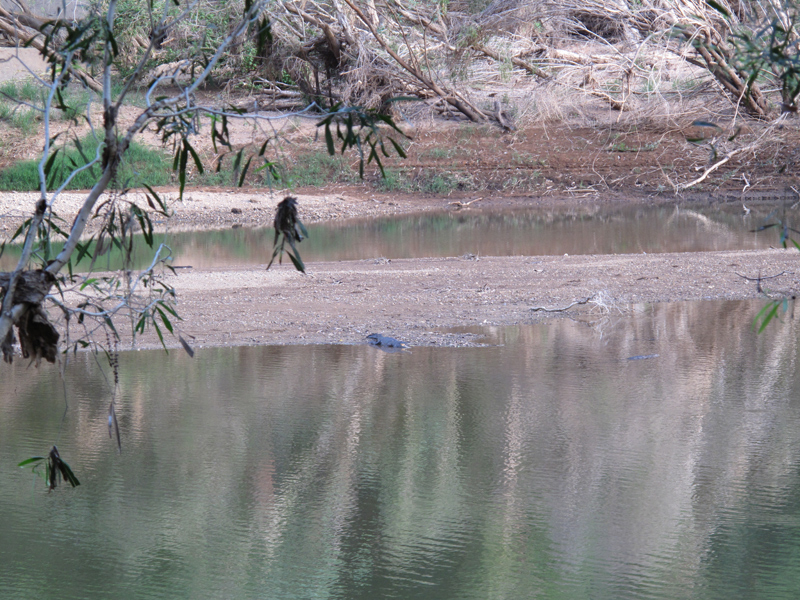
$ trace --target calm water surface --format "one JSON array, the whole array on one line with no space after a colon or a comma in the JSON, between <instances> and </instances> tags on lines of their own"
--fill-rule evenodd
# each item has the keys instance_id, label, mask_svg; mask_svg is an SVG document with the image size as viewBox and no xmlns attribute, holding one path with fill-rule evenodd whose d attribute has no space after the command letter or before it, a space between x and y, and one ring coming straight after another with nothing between
<instances>
[{"instance_id":1,"label":"calm water surface","mask_svg":"<svg viewBox=\"0 0 800 600\"><path fill-rule=\"evenodd\" d=\"M122 354L118 398L124 451L117 455L105 425L111 388L94 359L83 354L70 362L63 385L52 367L2 366L0 440L0 598L204 598L315 599L320 598L543 599L667 599L796 598L800 585L800 388L797 321L790 315L758 337L748 326L760 303L705 303L639 306L636 316L486 330L494 347L465 349L415 348L410 353L386 354L365 346L254 347L200 350L193 360L180 353L143 352ZM56 443L83 485L48 492L16 463Z\"/></svg>"},{"instance_id":2,"label":"calm water surface","mask_svg":"<svg viewBox=\"0 0 800 600\"><path fill-rule=\"evenodd\" d=\"M788 221L797 216L797 210L768 204L756 205L746 217L739 204L705 205L679 206L599 206L552 210L532 209L484 212L476 209L378 219L355 220L310 227L309 238L302 243L300 251L305 261L324 261L461 256L467 254L491 256L681 252L762 248L778 244L778 236L774 229L757 234L750 231L776 220L779 215ZM179 234L169 236L177 264L188 264L198 267L262 264L270 261L274 231L270 228Z\"/></svg>"},{"instance_id":3,"label":"calm water surface","mask_svg":"<svg viewBox=\"0 0 800 600\"><path fill-rule=\"evenodd\" d=\"M750 214L744 215L740 204L661 206L581 206L568 210L532 209L486 212L475 209L379 219L353 220L309 227L310 237L301 244L300 251L304 261L324 261L461 256L467 254L490 256L683 252L761 248L778 245L778 233L774 228L757 234L751 231L780 218L797 229L798 207L762 203L752 206ZM244 228L212 231L175 233L156 237L157 243L165 242L173 249L174 264L201 267L223 267L265 264L271 259L274 230L266 227L259 229ZM19 248L9 247L0 259L0 269L12 269L19 254ZM137 251L139 268L150 264L153 252L140 241ZM97 260L100 268L120 268L120 257L104 255Z\"/></svg>"}]
</instances>

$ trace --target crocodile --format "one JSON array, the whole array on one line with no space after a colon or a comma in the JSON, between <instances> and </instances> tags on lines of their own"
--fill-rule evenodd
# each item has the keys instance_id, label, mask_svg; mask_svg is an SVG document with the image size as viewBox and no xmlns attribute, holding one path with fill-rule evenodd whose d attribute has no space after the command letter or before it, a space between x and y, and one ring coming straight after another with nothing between
<instances>
[{"instance_id":1,"label":"crocodile","mask_svg":"<svg viewBox=\"0 0 800 600\"><path fill-rule=\"evenodd\" d=\"M391 337L382 335L382 334L373 333L366 336L369 344L382 350L391 352L394 351L400 351L409 347L406 343Z\"/></svg>"}]
</instances>

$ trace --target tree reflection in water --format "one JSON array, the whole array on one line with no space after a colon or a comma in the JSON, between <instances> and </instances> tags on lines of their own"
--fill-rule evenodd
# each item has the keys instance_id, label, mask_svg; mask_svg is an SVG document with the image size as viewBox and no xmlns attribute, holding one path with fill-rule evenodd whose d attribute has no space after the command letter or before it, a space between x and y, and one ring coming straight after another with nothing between
<instances>
[{"instance_id":1,"label":"tree reflection in water","mask_svg":"<svg viewBox=\"0 0 800 600\"><path fill-rule=\"evenodd\" d=\"M193 360L179 353L141 352L121 355L119 414L125 452L116 454L105 425L109 387L92 358L78 355L66 372L70 410L60 426L63 397L55 372L42 369L36 378L20 364L5 372L0 386L4 418L0 424L0 457L6 470L61 435L59 447L81 478L81 488L32 492L24 471L0 479L0 513L7 524L0 547L0 587L15 597L54 597L41 580L40 564L59 582L58 597L96 596L306 598L640 598L794 597L800 575L798 556L800 425L797 323L788 317L759 336L749 326L759 302L705 302L636 307L635 314L588 325L564 320L536 326L486 330L494 347L461 349L413 348L410 353L386 354L364 346L254 347L200 350ZM659 357L634 362L627 357L654 354Z\"/></svg>"}]
</instances>

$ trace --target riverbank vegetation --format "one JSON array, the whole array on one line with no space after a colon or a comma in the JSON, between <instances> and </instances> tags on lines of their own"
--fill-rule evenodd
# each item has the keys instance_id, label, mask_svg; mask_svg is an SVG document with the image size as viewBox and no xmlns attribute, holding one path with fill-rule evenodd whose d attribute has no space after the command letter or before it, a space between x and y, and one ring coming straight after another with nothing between
<instances>
[{"instance_id":1,"label":"riverbank vegetation","mask_svg":"<svg viewBox=\"0 0 800 600\"><path fill-rule=\"evenodd\" d=\"M187 14L181 4L153 3L166 19L157 33L140 17L150 5L142 0L117 0L114 26L115 66L111 75L115 91L126 89L125 105L145 106L143 95L151 83L181 88L199 72L206 73L194 92L207 103L233 111L247 123L228 140L236 151L246 147L255 152L270 139L269 167L247 170L242 183L259 186L320 186L320 175L347 184L358 178L351 162L328 163L307 145L316 135L315 127L301 142L284 125L256 117L297 111L312 117L336 105L355 106L391 116L410 130L420 123L472 123L485 138L507 131L515 141L533 128L562 127L608 132L608 149L619 154L658 151L662 137L676 135L700 149L691 165L681 166L652 154L644 162L658 169L663 189L678 192L730 177L721 166L774 161L776 171L792 170L796 128L785 120L795 113L799 73L795 25L798 10L787 2L708 2L700 0L563 2L508 0L404 3L342 0L264 3L257 21L231 35L233 18L245 9L245 0L226 3L198 0ZM397 163L388 181L366 177L380 189L445 193L461 190L540 191L552 178L520 152L508 162L525 172L511 174L500 188L481 177L448 177L446 163L410 173ZM215 174L204 173L188 160L185 182L191 185L226 185L242 174L220 158L229 150L194 135L193 148ZM41 113L31 109L35 96L1 92L6 100L0 104L0 120L26 134L41 130ZM33 46L44 46L33 25L45 23L22 3L20 12L0 14L0 24L13 24ZM75 69L67 90L100 89L98 57L81 69ZM83 96L58 113L66 120L82 114L88 99ZM20 158L20 148L0 148L0 171ZM30 146L25 158L38 161L41 147ZM608 185L616 178L603 176L584 183ZM78 119L76 136L86 136L87 122ZM212 124L200 117L194 126L208 132ZM160 136L144 136L148 144L161 144ZM11 98L29 103L12 111ZM413 154L419 145L405 144L404 149ZM61 27L54 41L65 37ZM450 152L453 148L423 149Z\"/></svg>"}]
</instances>

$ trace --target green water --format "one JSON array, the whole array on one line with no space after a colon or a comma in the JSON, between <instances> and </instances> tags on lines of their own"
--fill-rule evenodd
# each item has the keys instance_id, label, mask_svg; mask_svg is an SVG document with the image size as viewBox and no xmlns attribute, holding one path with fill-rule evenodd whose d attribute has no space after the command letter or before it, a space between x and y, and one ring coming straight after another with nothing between
<instances>
[{"instance_id":1,"label":"green water","mask_svg":"<svg viewBox=\"0 0 800 600\"><path fill-rule=\"evenodd\" d=\"M29 368L20 362L0 367L0 516L0 598L235 598L626 599L796 598L800 585L800 388L797 321L790 314L757 336L748 325L760 303L706 302L636 307L634 316L596 315L591 323L562 320L543 325L484 330L492 346L466 349L415 348L409 353L386 354L367 346L253 347L199 350L194 360L179 352L123 352L117 401L124 449L119 455L107 434L106 417L112 386L95 358L82 354L70 361L63 384L54 367ZM55 442L83 485L48 492L16 463L30 455L44 453Z\"/></svg>"}]
</instances>

